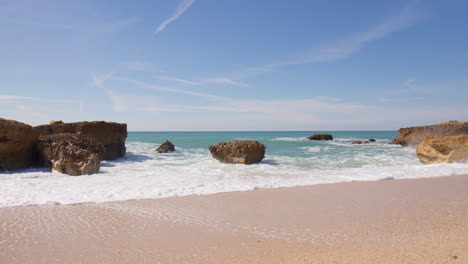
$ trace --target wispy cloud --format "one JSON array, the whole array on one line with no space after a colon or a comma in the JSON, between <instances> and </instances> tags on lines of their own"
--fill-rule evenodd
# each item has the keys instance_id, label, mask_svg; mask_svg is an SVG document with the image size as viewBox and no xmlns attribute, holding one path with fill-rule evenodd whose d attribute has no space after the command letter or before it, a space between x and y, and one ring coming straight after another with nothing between
<instances>
[{"instance_id":1,"label":"wispy cloud","mask_svg":"<svg viewBox=\"0 0 468 264\"><path fill-rule=\"evenodd\" d=\"M174 77L166 76L158 76L157 78L162 80L171 81L188 85L200 85L200 82L197 82L184 79Z\"/></svg>"},{"instance_id":2,"label":"wispy cloud","mask_svg":"<svg viewBox=\"0 0 468 264\"><path fill-rule=\"evenodd\" d=\"M33 100L36 98L30 97L20 96L12 95L0 95L0 100Z\"/></svg>"},{"instance_id":3,"label":"wispy cloud","mask_svg":"<svg viewBox=\"0 0 468 264\"><path fill-rule=\"evenodd\" d=\"M205 80L206 83L210 83L225 84L236 86L245 87L249 86L248 85L248 84L241 82L235 81L229 78L223 77L215 77L217 78L212 78Z\"/></svg>"},{"instance_id":4,"label":"wispy cloud","mask_svg":"<svg viewBox=\"0 0 468 264\"><path fill-rule=\"evenodd\" d=\"M102 88L103 84L112 77L113 73L111 72L108 73L99 75L92 74L92 84L96 87Z\"/></svg>"},{"instance_id":5,"label":"wispy cloud","mask_svg":"<svg viewBox=\"0 0 468 264\"><path fill-rule=\"evenodd\" d=\"M163 31L168 25L178 19L183 13L187 11L190 6L196 1L194 0L182 0L178 5L175 11L174 12L169 18L164 21L156 28L155 33L159 33Z\"/></svg>"},{"instance_id":6,"label":"wispy cloud","mask_svg":"<svg viewBox=\"0 0 468 264\"><path fill-rule=\"evenodd\" d=\"M131 70L144 72L155 73L159 73L164 72L161 70L156 68L152 63L145 61L129 61L131 62L127 62L123 65L127 66L125 67Z\"/></svg>"}]
</instances>

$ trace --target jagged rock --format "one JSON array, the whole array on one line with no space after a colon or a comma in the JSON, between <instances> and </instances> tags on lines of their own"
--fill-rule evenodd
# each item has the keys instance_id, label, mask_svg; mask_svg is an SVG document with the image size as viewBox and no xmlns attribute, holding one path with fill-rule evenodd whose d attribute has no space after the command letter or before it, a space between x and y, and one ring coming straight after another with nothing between
<instances>
[{"instance_id":1,"label":"jagged rock","mask_svg":"<svg viewBox=\"0 0 468 264\"><path fill-rule=\"evenodd\" d=\"M49 122L51 123L49 124L62 124L65 123L61 120L59 120L55 121L57 120L53 120Z\"/></svg>"},{"instance_id":2,"label":"jagged rock","mask_svg":"<svg viewBox=\"0 0 468 264\"><path fill-rule=\"evenodd\" d=\"M37 143L37 147L39 154L39 158L41 165L42 165L56 171L71 175L77 175L97 173L100 167L100 156L104 150L102 144L98 144L94 139L88 136L73 134L54 134L50 135L41 135Z\"/></svg>"},{"instance_id":3,"label":"jagged rock","mask_svg":"<svg viewBox=\"0 0 468 264\"><path fill-rule=\"evenodd\" d=\"M369 142L377 142L375 141L377 140L372 138L367 141Z\"/></svg>"},{"instance_id":4,"label":"jagged rock","mask_svg":"<svg viewBox=\"0 0 468 264\"><path fill-rule=\"evenodd\" d=\"M228 163L251 164L261 162L264 157L266 146L258 141L234 141L230 142L223 142L213 145L209 147L212 157L222 162Z\"/></svg>"},{"instance_id":5,"label":"jagged rock","mask_svg":"<svg viewBox=\"0 0 468 264\"><path fill-rule=\"evenodd\" d=\"M70 123L54 124L37 126L36 128L40 133L42 135L49 135L67 133L88 136L94 139L99 144L103 144L104 150L101 159L106 160L113 160L124 156L126 151L125 142L127 135L127 125L123 123L119 123L99 121L95 121L91 122L82 122Z\"/></svg>"},{"instance_id":6,"label":"jagged rock","mask_svg":"<svg viewBox=\"0 0 468 264\"><path fill-rule=\"evenodd\" d=\"M309 140L333 140L333 136L330 134L316 134L311 136L310 136L305 139Z\"/></svg>"},{"instance_id":7,"label":"jagged rock","mask_svg":"<svg viewBox=\"0 0 468 264\"><path fill-rule=\"evenodd\" d=\"M0 118L0 171L23 169L27 168L33 165L35 158L34 146L39 134L34 128L26 124L12 120Z\"/></svg>"},{"instance_id":8,"label":"jagged rock","mask_svg":"<svg viewBox=\"0 0 468 264\"><path fill-rule=\"evenodd\" d=\"M156 151L159 153L166 153L175 151L175 146L168 140L166 140L163 144L158 147Z\"/></svg>"},{"instance_id":9,"label":"jagged rock","mask_svg":"<svg viewBox=\"0 0 468 264\"><path fill-rule=\"evenodd\" d=\"M450 121L434 125L426 126L415 127L401 128L398 131L401 133L392 141L388 144L399 144L403 146L416 146L423 141L426 136L443 136L464 135L468 135L468 122Z\"/></svg>"},{"instance_id":10,"label":"jagged rock","mask_svg":"<svg viewBox=\"0 0 468 264\"><path fill-rule=\"evenodd\" d=\"M464 162L468 161L468 135L461 135L459 136L427 136L418 146L416 152L417 156L422 163L426 164L441 163Z\"/></svg>"},{"instance_id":11,"label":"jagged rock","mask_svg":"<svg viewBox=\"0 0 468 264\"><path fill-rule=\"evenodd\" d=\"M355 141L353 141L352 144L362 144L363 142L359 140Z\"/></svg>"}]
</instances>

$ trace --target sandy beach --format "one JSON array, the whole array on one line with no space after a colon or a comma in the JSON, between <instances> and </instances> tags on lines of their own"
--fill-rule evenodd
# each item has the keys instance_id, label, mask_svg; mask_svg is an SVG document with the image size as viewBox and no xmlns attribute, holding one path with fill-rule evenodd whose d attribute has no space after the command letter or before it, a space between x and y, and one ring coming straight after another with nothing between
<instances>
[{"instance_id":1,"label":"sandy beach","mask_svg":"<svg viewBox=\"0 0 468 264\"><path fill-rule=\"evenodd\" d=\"M157 199L74 205L53 205L8 207L0 208L0 263L362 263L468 263L468 174L435 178L354 182L283 188Z\"/></svg>"}]
</instances>

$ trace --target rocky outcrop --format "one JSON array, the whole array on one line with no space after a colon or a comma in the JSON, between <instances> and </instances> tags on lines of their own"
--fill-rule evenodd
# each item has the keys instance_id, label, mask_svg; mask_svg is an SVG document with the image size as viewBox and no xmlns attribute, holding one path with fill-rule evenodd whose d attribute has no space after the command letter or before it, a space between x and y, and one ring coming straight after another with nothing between
<instances>
[{"instance_id":1,"label":"rocky outcrop","mask_svg":"<svg viewBox=\"0 0 468 264\"><path fill-rule=\"evenodd\" d=\"M353 141L352 144L363 144L363 142L359 140L355 140L357 141Z\"/></svg>"},{"instance_id":2,"label":"rocky outcrop","mask_svg":"<svg viewBox=\"0 0 468 264\"><path fill-rule=\"evenodd\" d=\"M124 156L126 151L125 142L127 135L127 125L122 123L107 122L101 121L96 121L92 122L61 123L37 126L36 128L40 133L42 135L49 135L66 133L87 136L91 137L98 144L102 144L104 148L101 159L106 160L113 160Z\"/></svg>"},{"instance_id":3,"label":"rocky outcrop","mask_svg":"<svg viewBox=\"0 0 468 264\"><path fill-rule=\"evenodd\" d=\"M258 141L234 141L230 142L223 142L213 145L209 147L212 157L222 162L228 163L251 164L261 162L264 158L266 146Z\"/></svg>"},{"instance_id":4,"label":"rocky outcrop","mask_svg":"<svg viewBox=\"0 0 468 264\"><path fill-rule=\"evenodd\" d=\"M369 142L377 142L375 141L377 140L372 138L367 141Z\"/></svg>"},{"instance_id":5,"label":"rocky outcrop","mask_svg":"<svg viewBox=\"0 0 468 264\"><path fill-rule=\"evenodd\" d=\"M308 140L333 140L333 136L330 134L315 134L306 138Z\"/></svg>"},{"instance_id":6,"label":"rocky outcrop","mask_svg":"<svg viewBox=\"0 0 468 264\"><path fill-rule=\"evenodd\" d=\"M464 135L468 135L468 122L450 121L447 122L429 126L411 127L406 128L402 128L398 130L401 133L389 144L399 144L403 146L416 146L423 141L426 136L445 136Z\"/></svg>"},{"instance_id":7,"label":"rocky outcrop","mask_svg":"<svg viewBox=\"0 0 468 264\"><path fill-rule=\"evenodd\" d=\"M50 121L50 124L61 124L65 123L61 120L54 120Z\"/></svg>"},{"instance_id":8,"label":"rocky outcrop","mask_svg":"<svg viewBox=\"0 0 468 264\"><path fill-rule=\"evenodd\" d=\"M459 136L427 136L418 146L416 152L417 156L422 163L426 164L441 163L464 162L468 162L468 135L461 135Z\"/></svg>"},{"instance_id":9,"label":"rocky outcrop","mask_svg":"<svg viewBox=\"0 0 468 264\"><path fill-rule=\"evenodd\" d=\"M175 147L172 142L171 142L168 140L166 140L163 144L158 147L156 151L159 153L166 153L175 151Z\"/></svg>"},{"instance_id":10,"label":"rocky outcrop","mask_svg":"<svg viewBox=\"0 0 468 264\"><path fill-rule=\"evenodd\" d=\"M0 118L0 171L23 169L27 168L33 165L35 158L34 151L35 141L37 140L39 133L32 127L26 124L11 120Z\"/></svg>"},{"instance_id":11,"label":"rocky outcrop","mask_svg":"<svg viewBox=\"0 0 468 264\"><path fill-rule=\"evenodd\" d=\"M104 150L102 145L97 143L94 139L88 136L72 134L54 134L50 135L41 135L37 143L37 150L38 148L40 162L43 166L59 172L71 175L75 175L90 174L98 172L100 167L100 157Z\"/></svg>"}]
</instances>

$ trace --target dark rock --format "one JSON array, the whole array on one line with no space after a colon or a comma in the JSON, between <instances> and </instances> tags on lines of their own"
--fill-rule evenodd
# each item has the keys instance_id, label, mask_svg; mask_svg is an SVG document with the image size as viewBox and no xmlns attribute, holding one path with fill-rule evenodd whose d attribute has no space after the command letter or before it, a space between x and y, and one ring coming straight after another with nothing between
<instances>
[{"instance_id":1,"label":"dark rock","mask_svg":"<svg viewBox=\"0 0 468 264\"><path fill-rule=\"evenodd\" d=\"M364 141L363 144L368 144L370 142L368 141Z\"/></svg>"},{"instance_id":2,"label":"dark rock","mask_svg":"<svg viewBox=\"0 0 468 264\"><path fill-rule=\"evenodd\" d=\"M74 134L54 134L50 135L41 135L37 143L37 147L39 154L40 163L44 166L59 172L71 175L77 175L97 173L100 167L100 157L104 150L102 144L98 144L92 137Z\"/></svg>"},{"instance_id":3,"label":"dark rock","mask_svg":"<svg viewBox=\"0 0 468 264\"><path fill-rule=\"evenodd\" d=\"M103 144L104 150L101 159L106 160L113 160L124 156L126 151L125 142L127 135L127 125L123 123L119 123L99 121L95 121L91 122L86 122L66 123L45 125L37 126L36 128L40 133L42 135L49 135L67 133L88 136L94 139L97 144Z\"/></svg>"},{"instance_id":4,"label":"dark rock","mask_svg":"<svg viewBox=\"0 0 468 264\"><path fill-rule=\"evenodd\" d=\"M0 171L24 169L30 167L34 164L35 156L34 146L39 134L34 128L26 124L11 120L0 118Z\"/></svg>"},{"instance_id":5,"label":"dark rock","mask_svg":"<svg viewBox=\"0 0 468 264\"><path fill-rule=\"evenodd\" d=\"M429 126L412 127L404 128L399 129L400 134L391 142L388 144L399 144L403 146L416 146L422 142L426 136L445 136L464 135L468 135L468 122L450 121L447 122Z\"/></svg>"},{"instance_id":6,"label":"dark rock","mask_svg":"<svg viewBox=\"0 0 468 264\"><path fill-rule=\"evenodd\" d=\"M333 140L333 136L330 134L316 134L311 136L310 136L305 139L309 140Z\"/></svg>"},{"instance_id":7,"label":"dark rock","mask_svg":"<svg viewBox=\"0 0 468 264\"><path fill-rule=\"evenodd\" d=\"M352 144L362 144L363 142L359 140L355 141L353 141Z\"/></svg>"},{"instance_id":8,"label":"dark rock","mask_svg":"<svg viewBox=\"0 0 468 264\"><path fill-rule=\"evenodd\" d=\"M166 140L163 144L158 147L156 151L159 153L166 153L175 151L175 146L170 141Z\"/></svg>"},{"instance_id":9,"label":"dark rock","mask_svg":"<svg viewBox=\"0 0 468 264\"><path fill-rule=\"evenodd\" d=\"M367 140L370 142L376 142L376 139L370 138L372 139Z\"/></svg>"},{"instance_id":10,"label":"dark rock","mask_svg":"<svg viewBox=\"0 0 468 264\"><path fill-rule=\"evenodd\" d=\"M222 142L215 145L210 146L209 149L212 155L212 157L222 162L228 163L251 164L261 162L264 157L266 146L258 141L234 141L230 142Z\"/></svg>"}]
</instances>

